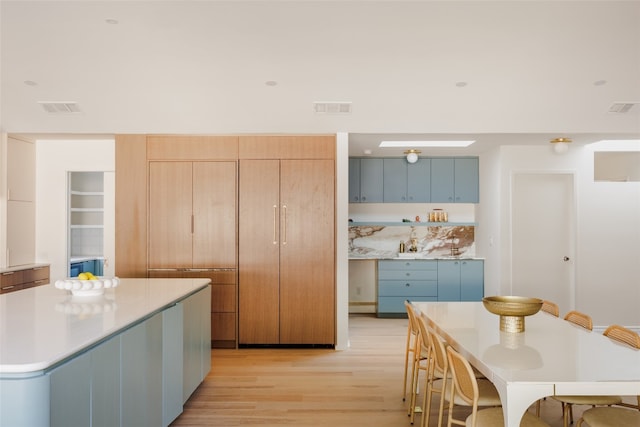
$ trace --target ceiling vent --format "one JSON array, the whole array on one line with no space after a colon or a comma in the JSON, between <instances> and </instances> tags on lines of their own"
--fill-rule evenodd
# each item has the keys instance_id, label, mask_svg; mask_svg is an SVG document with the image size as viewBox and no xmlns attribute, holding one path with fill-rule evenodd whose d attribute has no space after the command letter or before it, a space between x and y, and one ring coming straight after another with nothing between
<instances>
[{"instance_id":1,"label":"ceiling vent","mask_svg":"<svg viewBox=\"0 0 640 427\"><path fill-rule=\"evenodd\" d=\"M609 111L611 113L617 113L621 114L626 113L635 105L638 103L632 102L627 102L625 103L615 103L610 106Z\"/></svg>"},{"instance_id":2,"label":"ceiling vent","mask_svg":"<svg viewBox=\"0 0 640 427\"><path fill-rule=\"evenodd\" d=\"M80 113L81 111L77 103L75 102L38 102L43 108L47 113L58 114Z\"/></svg>"},{"instance_id":3,"label":"ceiling vent","mask_svg":"<svg viewBox=\"0 0 640 427\"><path fill-rule=\"evenodd\" d=\"M313 102L314 112L320 114L347 114L351 113L352 106L351 102Z\"/></svg>"}]
</instances>

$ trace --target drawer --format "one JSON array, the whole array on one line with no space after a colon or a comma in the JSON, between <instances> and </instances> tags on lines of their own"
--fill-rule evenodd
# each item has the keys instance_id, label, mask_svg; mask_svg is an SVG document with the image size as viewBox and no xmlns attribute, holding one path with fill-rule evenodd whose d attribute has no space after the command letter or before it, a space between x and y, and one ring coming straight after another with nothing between
<instances>
[{"instance_id":1,"label":"drawer","mask_svg":"<svg viewBox=\"0 0 640 427\"><path fill-rule=\"evenodd\" d=\"M30 281L32 282L27 282L22 285L22 289L26 289L28 288L40 286L44 285L49 284L49 280L47 279L39 279L41 280Z\"/></svg>"},{"instance_id":2,"label":"drawer","mask_svg":"<svg viewBox=\"0 0 640 427\"><path fill-rule=\"evenodd\" d=\"M42 267L36 267L23 271L24 275L24 282L34 282L44 280L48 282L49 278L49 266L44 266Z\"/></svg>"},{"instance_id":3,"label":"drawer","mask_svg":"<svg viewBox=\"0 0 640 427\"><path fill-rule=\"evenodd\" d=\"M18 284L4 285L4 284L0 286L0 294L12 292L17 291L23 289L23 284Z\"/></svg>"},{"instance_id":4,"label":"drawer","mask_svg":"<svg viewBox=\"0 0 640 427\"><path fill-rule=\"evenodd\" d=\"M406 314L406 309L403 303L408 299L413 302L424 302L435 301L438 299L435 297L413 296L415 297L379 297L378 302L378 313L402 313Z\"/></svg>"},{"instance_id":5,"label":"drawer","mask_svg":"<svg viewBox=\"0 0 640 427\"><path fill-rule=\"evenodd\" d=\"M236 286L233 284L229 285L213 284L211 286L212 293L211 294L211 312L226 312L235 313L236 309Z\"/></svg>"},{"instance_id":6,"label":"drawer","mask_svg":"<svg viewBox=\"0 0 640 427\"><path fill-rule=\"evenodd\" d=\"M378 294L380 296L398 296L405 297L414 295L434 297L437 297L437 281L379 281Z\"/></svg>"},{"instance_id":7,"label":"drawer","mask_svg":"<svg viewBox=\"0 0 640 427\"><path fill-rule=\"evenodd\" d=\"M378 274L378 280L397 280L401 281L408 280L437 280L437 270L384 270L380 271L379 269Z\"/></svg>"},{"instance_id":8,"label":"drawer","mask_svg":"<svg viewBox=\"0 0 640 427\"><path fill-rule=\"evenodd\" d=\"M0 288L5 288L9 286L13 286L21 284L25 281L24 278L24 270L19 270L17 271L12 271L0 273Z\"/></svg>"},{"instance_id":9,"label":"drawer","mask_svg":"<svg viewBox=\"0 0 640 427\"><path fill-rule=\"evenodd\" d=\"M379 260L378 263L378 270L402 270L400 271L409 270L430 270L437 271L437 260Z\"/></svg>"}]
</instances>

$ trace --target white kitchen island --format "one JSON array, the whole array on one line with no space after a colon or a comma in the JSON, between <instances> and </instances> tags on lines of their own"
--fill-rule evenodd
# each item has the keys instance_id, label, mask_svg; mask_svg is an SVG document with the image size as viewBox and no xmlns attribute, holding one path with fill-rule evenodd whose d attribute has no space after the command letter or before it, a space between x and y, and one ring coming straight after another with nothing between
<instances>
[{"instance_id":1,"label":"white kitchen island","mask_svg":"<svg viewBox=\"0 0 640 427\"><path fill-rule=\"evenodd\" d=\"M0 295L0 426L166 426L182 412L183 404L202 381L210 369L210 315L211 293L208 279L121 279L119 287L105 290L104 295L95 297L78 297L49 285Z\"/></svg>"}]
</instances>

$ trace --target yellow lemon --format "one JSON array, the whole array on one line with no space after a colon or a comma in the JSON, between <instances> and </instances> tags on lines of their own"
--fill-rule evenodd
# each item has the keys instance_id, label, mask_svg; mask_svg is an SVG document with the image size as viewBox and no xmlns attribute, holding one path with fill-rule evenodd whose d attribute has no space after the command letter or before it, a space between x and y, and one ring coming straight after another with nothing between
<instances>
[{"instance_id":1,"label":"yellow lemon","mask_svg":"<svg viewBox=\"0 0 640 427\"><path fill-rule=\"evenodd\" d=\"M89 277L86 273L81 273L78 275L78 279L81 280L88 280L90 279L90 275Z\"/></svg>"}]
</instances>

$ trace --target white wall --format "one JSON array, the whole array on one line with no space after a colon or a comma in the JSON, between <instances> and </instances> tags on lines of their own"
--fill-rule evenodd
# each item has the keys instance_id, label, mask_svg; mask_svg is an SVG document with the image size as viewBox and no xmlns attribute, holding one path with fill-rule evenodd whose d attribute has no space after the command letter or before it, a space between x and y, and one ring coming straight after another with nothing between
<instances>
[{"instance_id":1,"label":"white wall","mask_svg":"<svg viewBox=\"0 0 640 427\"><path fill-rule=\"evenodd\" d=\"M52 282L67 276L67 172L72 171L115 171L115 142L111 140L90 141L78 140L71 141L38 141L36 145L36 261L50 263L50 278Z\"/></svg>"},{"instance_id":2,"label":"white wall","mask_svg":"<svg viewBox=\"0 0 640 427\"><path fill-rule=\"evenodd\" d=\"M482 164L492 164L492 168L482 168L480 180L483 186L495 184L499 194L495 199L486 190L481 193L482 204L480 217L482 239L489 235L499 236L500 272L495 271L493 264L498 253L490 247L486 254L488 269L486 276L488 290L494 291L495 283L499 283L499 293L509 294L511 257L510 250L510 184L513 171L572 171L576 173L577 229L575 262L576 274L575 295L576 309L586 312L592 316L596 328L616 323L636 328L640 327L640 311L637 307L640 300L640 209L640 182L621 183L593 182L593 151L584 147L573 147L564 155L556 155L547 147L528 147L506 146L501 148L499 154L492 153L482 159ZM495 211L500 213L499 225L486 217ZM496 182L495 169L495 158L499 158L499 182ZM489 230L484 230L485 224L489 226Z\"/></svg>"}]
</instances>

